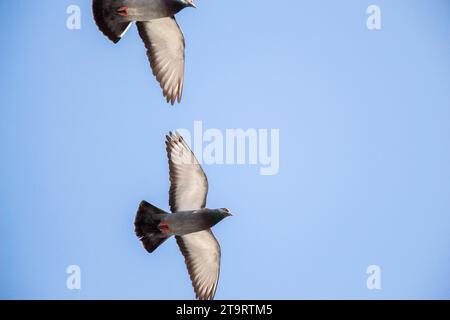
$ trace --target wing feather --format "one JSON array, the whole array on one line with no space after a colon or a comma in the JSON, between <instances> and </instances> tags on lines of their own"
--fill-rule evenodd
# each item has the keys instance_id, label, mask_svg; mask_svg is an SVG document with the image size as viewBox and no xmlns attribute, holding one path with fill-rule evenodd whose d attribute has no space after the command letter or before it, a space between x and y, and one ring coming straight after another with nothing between
<instances>
[{"instance_id":1,"label":"wing feather","mask_svg":"<svg viewBox=\"0 0 450 320\"><path fill-rule=\"evenodd\" d=\"M166 18L156 19L149 21L137 22L137 28L147 50L147 54L152 70L162 89L164 97L173 105L176 101L180 102L182 97L182 84L184 80L185 56L185 43L183 34L174 17L168 17Z\"/></svg>"},{"instance_id":2,"label":"wing feather","mask_svg":"<svg viewBox=\"0 0 450 320\"><path fill-rule=\"evenodd\" d=\"M170 181L169 204L172 212L195 210L205 207L208 190L208 183L207 178L201 166L195 156L181 136L177 134L170 133L166 138L166 148L168 156Z\"/></svg>"},{"instance_id":3,"label":"wing feather","mask_svg":"<svg viewBox=\"0 0 450 320\"><path fill-rule=\"evenodd\" d=\"M220 271L220 265L221 251L220 246L217 240L214 236L211 230L208 230L186 235L181 237L177 235L176 239L184 258L196 296L199 300L210 300L214 298L216 292Z\"/></svg>"}]
</instances>

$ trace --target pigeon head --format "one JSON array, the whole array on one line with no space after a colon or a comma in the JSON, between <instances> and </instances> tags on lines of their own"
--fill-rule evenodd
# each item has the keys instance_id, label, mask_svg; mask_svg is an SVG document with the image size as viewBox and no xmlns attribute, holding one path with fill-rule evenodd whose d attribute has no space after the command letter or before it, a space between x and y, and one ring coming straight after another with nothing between
<instances>
[{"instance_id":1,"label":"pigeon head","mask_svg":"<svg viewBox=\"0 0 450 320\"><path fill-rule=\"evenodd\" d=\"M193 2L193 0L186 0L182 1L185 2L187 7L191 7L196 8L196 6Z\"/></svg>"},{"instance_id":2,"label":"pigeon head","mask_svg":"<svg viewBox=\"0 0 450 320\"><path fill-rule=\"evenodd\" d=\"M221 208L217 209L208 209L208 211L210 215L213 219L214 223L214 225L218 223L224 219L232 215L228 209L224 208Z\"/></svg>"},{"instance_id":3,"label":"pigeon head","mask_svg":"<svg viewBox=\"0 0 450 320\"><path fill-rule=\"evenodd\" d=\"M177 12L180 11L185 8L188 7L196 8L195 3L194 5L193 0L170 0L168 1L172 3L170 4L175 8Z\"/></svg>"},{"instance_id":4,"label":"pigeon head","mask_svg":"<svg viewBox=\"0 0 450 320\"><path fill-rule=\"evenodd\" d=\"M219 209L221 213L225 215L225 217L227 217L232 216L231 211L226 208L221 208Z\"/></svg>"},{"instance_id":5,"label":"pigeon head","mask_svg":"<svg viewBox=\"0 0 450 320\"><path fill-rule=\"evenodd\" d=\"M219 211L219 212L223 218L225 218L233 215L231 213L227 208L221 208L217 210Z\"/></svg>"}]
</instances>

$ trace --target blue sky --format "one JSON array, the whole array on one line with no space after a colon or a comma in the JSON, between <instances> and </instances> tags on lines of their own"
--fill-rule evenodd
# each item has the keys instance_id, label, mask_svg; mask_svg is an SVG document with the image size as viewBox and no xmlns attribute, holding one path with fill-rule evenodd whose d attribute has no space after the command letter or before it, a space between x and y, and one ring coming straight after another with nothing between
<instances>
[{"instance_id":1,"label":"blue sky","mask_svg":"<svg viewBox=\"0 0 450 320\"><path fill-rule=\"evenodd\" d=\"M192 130L195 121L202 121L205 128L280 129L280 169L277 175L261 176L256 165L204 165L210 184L208 207L228 207L237 214L213 229L222 246L221 276L216 299L336 299L450 298L450 30L450 5L446 0L350 1L197 1L198 9L185 10L177 17L187 41L185 86L182 104L170 108L162 98L160 89L150 72L143 45L134 26L119 44L113 45L97 29L92 19L89 0L33 1L1 1L0 9L18 14L3 16L0 34L2 45L0 64L0 299L191 299L193 292L181 254L172 239L151 255L146 253L133 233L133 220L139 202L144 199L168 210L168 175L163 134L180 127ZM373 3L381 6L382 30L370 32L366 27L366 8ZM81 6L82 30L66 29L66 9L71 3ZM366 289L366 267L377 264L381 269L382 290ZM77 264L81 269L81 290L66 289L66 267Z\"/></svg>"}]
</instances>

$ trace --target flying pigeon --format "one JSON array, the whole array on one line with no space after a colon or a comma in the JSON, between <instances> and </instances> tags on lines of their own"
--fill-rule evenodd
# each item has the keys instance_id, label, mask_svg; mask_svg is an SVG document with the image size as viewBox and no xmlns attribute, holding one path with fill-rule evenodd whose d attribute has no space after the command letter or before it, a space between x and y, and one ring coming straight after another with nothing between
<instances>
[{"instance_id":1,"label":"flying pigeon","mask_svg":"<svg viewBox=\"0 0 450 320\"><path fill-rule=\"evenodd\" d=\"M225 218L232 215L227 208L213 209L205 208L208 189L208 183L207 178L198 161L182 137L178 134L170 133L166 138L166 148L168 156L170 181L169 202L171 213L166 212L143 200L139 206L135 220L135 232L146 250L151 253L157 249L162 243L173 235L183 255L197 298L201 300L210 300L214 298L219 278L221 251L220 246L210 228Z\"/></svg>"},{"instance_id":2,"label":"flying pigeon","mask_svg":"<svg viewBox=\"0 0 450 320\"><path fill-rule=\"evenodd\" d=\"M95 21L101 32L109 38L112 42L117 43L125 34L135 20L140 35L145 45L152 70L162 89L167 101L173 105L176 101L180 102L182 97L185 59L185 43L183 34L174 17L178 12L187 7L196 7L191 0L93 0L93 12Z\"/></svg>"}]
</instances>

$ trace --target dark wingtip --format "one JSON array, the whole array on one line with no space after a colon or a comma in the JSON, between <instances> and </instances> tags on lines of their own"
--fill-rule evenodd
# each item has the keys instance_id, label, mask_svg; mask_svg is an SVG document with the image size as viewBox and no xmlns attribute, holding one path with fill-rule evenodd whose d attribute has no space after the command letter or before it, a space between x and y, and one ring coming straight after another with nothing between
<instances>
[{"instance_id":1,"label":"dark wingtip","mask_svg":"<svg viewBox=\"0 0 450 320\"><path fill-rule=\"evenodd\" d=\"M110 28L106 22L106 21L103 14L104 7L103 9L103 1L101 0L94 0L92 6L93 13L95 22L102 33L111 41L115 44L119 42L122 39L116 35Z\"/></svg>"}]
</instances>

